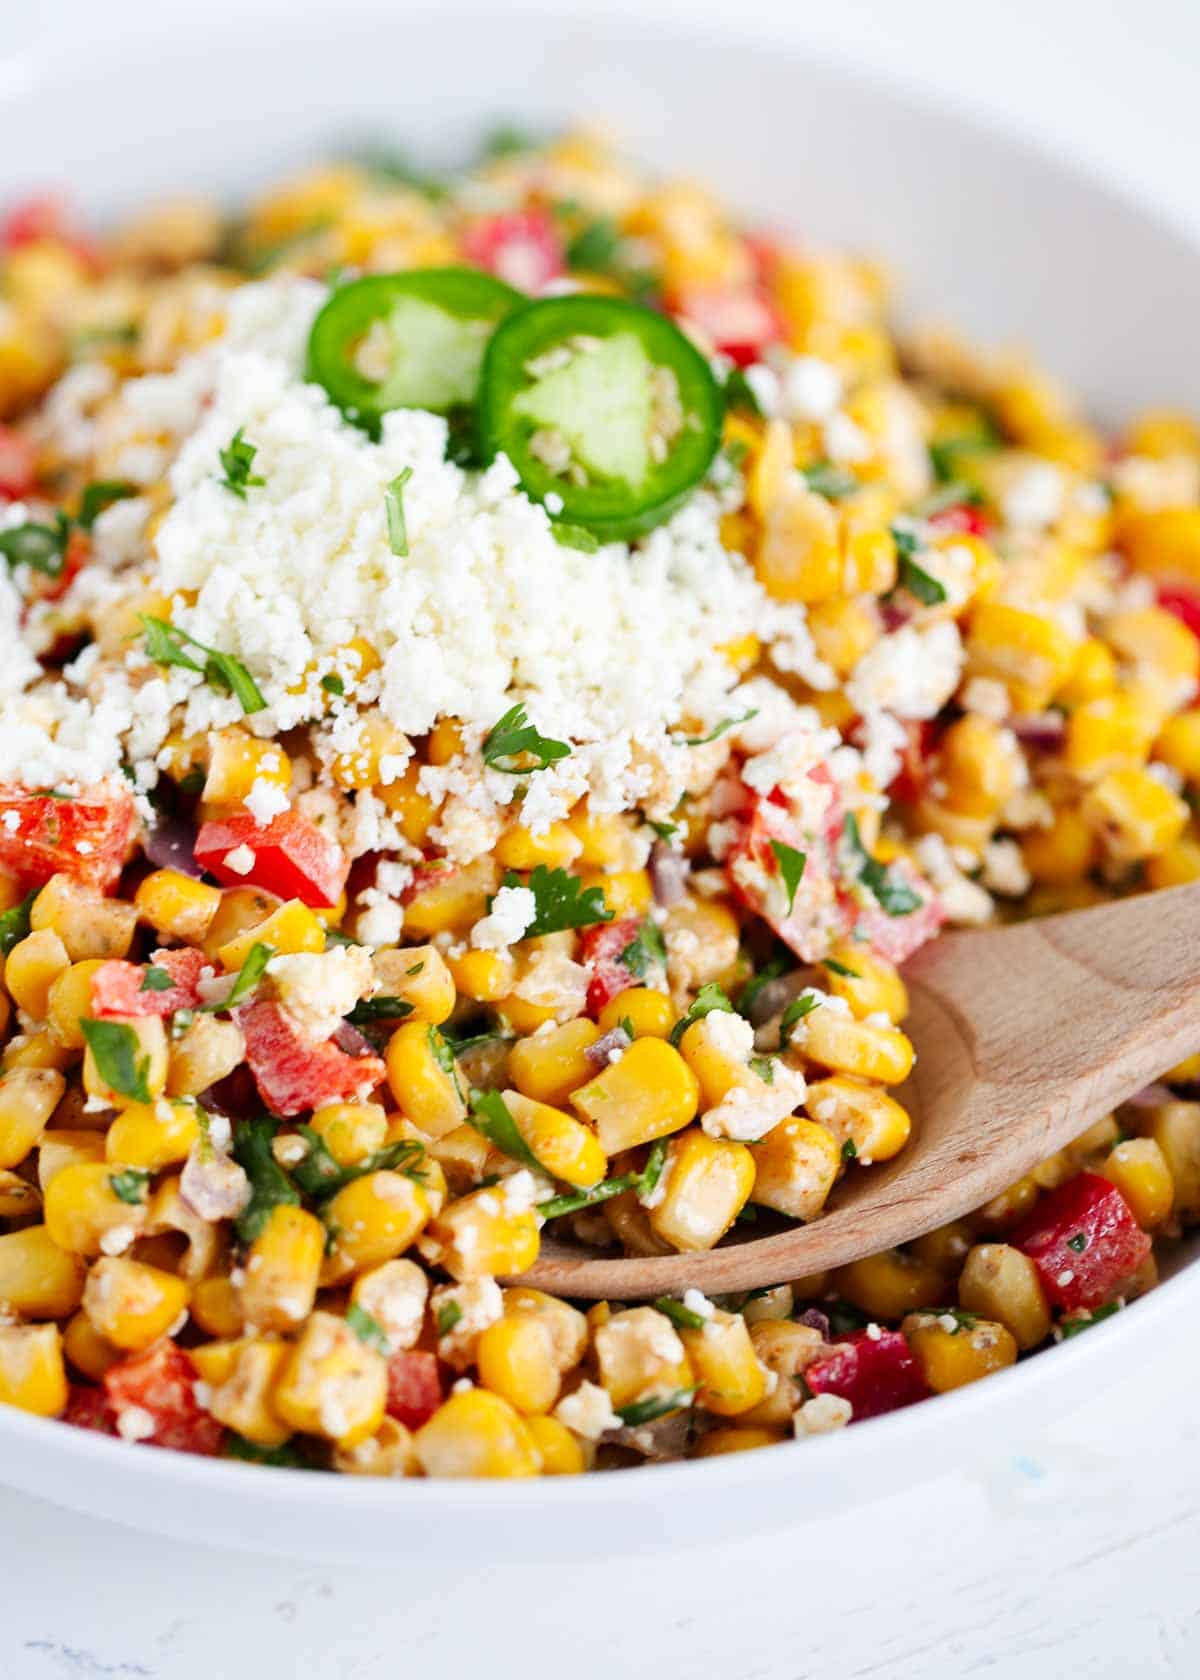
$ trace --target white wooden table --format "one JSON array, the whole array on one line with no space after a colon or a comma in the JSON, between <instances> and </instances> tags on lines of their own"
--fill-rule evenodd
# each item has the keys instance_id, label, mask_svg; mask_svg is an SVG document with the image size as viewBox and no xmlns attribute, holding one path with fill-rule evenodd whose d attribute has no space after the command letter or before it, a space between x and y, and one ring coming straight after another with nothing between
<instances>
[{"instance_id":1,"label":"white wooden table","mask_svg":"<svg viewBox=\"0 0 1200 1680\"><path fill-rule=\"evenodd\" d=\"M1025 1680L1120 1680L1200 1675L1200 1438L1195 1327L1183 1323L1151 1364L1111 1374L1110 1385L1012 1451L982 1447L972 1472L946 1475L932 1457L924 1487L782 1537L731 1544L699 1534L694 1551L639 1563L529 1570L506 1560L467 1583L431 1571L418 1560L376 1571L247 1558L147 1537L0 1491L0 1675L6 1680L258 1680L259 1676L354 1680L393 1675L523 1680L560 1667L574 1680L619 1674L696 1680L952 1680L978 1675ZM737 25L816 45L999 114L1126 179L1200 230L1200 181L1194 166L1200 134L1200 8L1194 0L1010 1L1002 9L965 6L957 0L840 0L836 7L798 8L792 0L738 0ZM715 0L612 0L612 7L719 22L731 9ZM54 0L63 17L100 28L103 14L80 0Z\"/></svg>"}]
</instances>

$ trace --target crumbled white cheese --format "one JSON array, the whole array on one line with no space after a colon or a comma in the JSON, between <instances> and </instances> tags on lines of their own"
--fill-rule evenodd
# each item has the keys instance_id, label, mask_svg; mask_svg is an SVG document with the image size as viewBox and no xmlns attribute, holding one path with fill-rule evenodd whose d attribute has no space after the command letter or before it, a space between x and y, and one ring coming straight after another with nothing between
<instances>
[{"instance_id":1,"label":"crumbled white cheese","mask_svg":"<svg viewBox=\"0 0 1200 1680\"><path fill-rule=\"evenodd\" d=\"M802 355L789 360L783 371L781 408L784 417L792 421L818 423L828 420L837 411L842 395L843 385L841 373L831 364L811 355Z\"/></svg>"},{"instance_id":2,"label":"crumbled white cheese","mask_svg":"<svg viewBox=\"0 0 1200 1680\"><path fill-rule=\"evenodd\" d=\"M244 876L249 874L256 864L256 855L247 844L243 843L232 849L224 855L223 862L224 866L237 874Z\"/></svg>"},{"instance_id":3,"label":"crumbled white cheese","mask_svg":"<svg viewBox=\"0 0 1200 1680\"><path fill-rule=\"evenodd\" d=\"M119 1408L116 1417L116 1430L122 1439L133 1442L148 1440L155 1432L157 1426L154 1416L148 1409L135 1405L127 1405Z\"/></svg>"},{"instance_id":4,"label":"crumbled white cheese","mask_svg":"<svg viewBox=\"0 0 1200 1680\"><path fill-rule=\"evenodd\" d=\"M623 1422L615 1412L608 1392L600 1385L584 1380L576 1390L559 1401L553 1412L554 1417L574 1433L588 1440L597 1440L606 1432L620 1428Z\"/></svg>"},{"instance_id":5,"label":"crumbled white cheese","mask_svg":"<svg viewBox=\"0 0 1200 1680\"><path fill-rule=\"evenodd\" d=\"M699 1289L690 1288L685 1291L683 1298L683 1305L685 1309L707 1320L711 1320L714 1316L716 1309L713 1303Z\"/></svg>"},{"instance_id":6,"label":"crumbled white cheese","mask_svg":"<svg viewBox=\"0 0 1200 1680\"><path fill-rule=\"evenodd\" d=\"M823 1393L804 1402L793 1415L793 1426L795 1437L800 1438L830 1433L844 1427L851 1421L853 1410L851 1402L846 1398L829 1393Z\"/></svg>"},{"instance_id":7,"label":"crumbled white cheese","mask_svg":"<svg viewBox=\"0 0 1200 1680\"><path fill-rule=\"evenodd\" d=\"M769 1083L751 1068L746 1069L743 1077L729 1088L720 1102L702 1113L700 1119L701 1128L711 1137L753 1142L763 1137L798 1108L806 1093L806 1084L803 1074L782 1061L772 1058L770 1065L772 1076Z\"/></svg>"},{"instance_id":8,"label":"crumbled white cheese","mask_svg":"<svg viewBox=\"0 0 1200 1680\"><path fill-rule=\"evenodd\" d=\"M286 790L278 783L259 777L253 784L243 803L259 827L266 827L273 819L289 809L290 801Z\"/></svg>"},{"instance_id":9,"label":"crumbled white cheese","mask_svg":"<svg viewBox=\"0 0 1200 1680\"><path fill-rule=\"evenodd\" d=\"M534 893L527 887L501 886L493 899L489 913L473 926L469 940L474 949L497 950L505 948L521 939L536 917L537 905Z\"/></svg>"},{"instance_id":10,"label":"crumbled white cheese","mask_svg":"<svg viewBox=\"0 0 1200 1680\"><path fill-rule=\"evenodd\" d=\"M332 1036L343 1019L374 986L374 974L369 951L360 945L346 945L318 953L308 952L282 955L271 958L267 969L277 1000L298 1034L311 1043L323 1042Z\"/></svg>"},{"instance_id":11,"label":"crumbled white cheese","mask_svg":"<svg viewBox=\"0 0 1200 1680\"><path fill-rule=\"evenodd\" d=\"M379 1324L392 1348L404 1350L414 1346L421 1332L429 1287L427 1278L421 1267L411 1260L394 1258L360 1275L355 1285L355 1300Z\"/></svg>"},{"instance_id":12,"label":"crumbled white cheese","mask_svg":"<svg viewBox=\"0 0 1200 1680\"><path fill-rule=\"evenodd\" d=\"M1003 838L987 842L983 849L982 883L990 892L1011 897L1021 897L1029 890L1031 879L1018 844L1013 839Z\"/></svg>"},{"instance_id":13,"label":"crumbled white cheese","mask_svg":"<svg viewBox=\"0 0 1200 1680\"><path fill-rule=\"evenodd\" d=\"M963 660L962 642L955 623L943 619L922 630L908 624L881 638L857 664L847 685L848 698L865 715L884 708L901 718L918 720L933 717L952 695L959 682Z\"/></svg>"},{"instance_id":14,"label":"crumbled white cheese","mask_svg":"<svg viewBox=\"0 0 1200 1680\"><path fill-rule=\"evenodd\" d=\"M1006 522L1014 526L1041 529L1053 524L1060 517L1064 503L1066 487L1062 470L1051 462L1031 459L1008 484L1002 497L1001 507Z\"/></svg>"}]
</instances>

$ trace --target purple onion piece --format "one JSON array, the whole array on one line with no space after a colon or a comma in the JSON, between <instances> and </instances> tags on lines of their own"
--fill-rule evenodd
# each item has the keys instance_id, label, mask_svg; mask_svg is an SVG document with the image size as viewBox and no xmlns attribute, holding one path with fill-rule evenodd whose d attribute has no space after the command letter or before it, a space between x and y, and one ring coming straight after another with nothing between
<instances>
[{"instance_id":1,"label":"purple onion piece","mask_svg":"<svg viewBox=\"0 0 1200 1680\"><path fill-rule=\"evenodd\" d=\"M374 1050L368 1038L349 1022L343 1021L333 1034L333 1042L344 1052L355 1057L360 1057L374 1054Z\"/></svg>"},{"instance_id":2,"label":"purple onion piece","mask_svg":"<svg viewBox=\"0 0 1200 1680\"><path fill-rule=\"evenodd\" d=\"M682 901L686 896L686 883L691 870L690 860L661 841L656 841L652 848L650 858L650 871L655 901L659 906L669 907Z\"/></svg>"},{"instance_id":3,"label":"purple onion piece","mask_svg":"<svg viewBox=\"0 0 1200 1680\"><path fill-rule=\"evenodd\" d=\"M829 1342L831 1328L829 1319L826 1314L815 1308L807 1308L795 1317L795 1322L814 1329L819 1332L824 1342Z\"/></svg>"},{"instance_id":4,"label":"purple onion piece","mask_svg":"<svg viewBox=\"0 0 1200 1680\"><path fill-rule=\"evenodd\" d=\"M161 868L169 868L199 880L204 872L194 859L195 827L185 819L171 816L159 818L147 831L143 845L144 852L149 861Z\"/></svg>"},{"instance_id":5,"label":"purple onion piece","mask_svg":"<svg viewBox=\"0 0 1200 1680\"><path fill-rule=\"evenodd\" d=\"M1022 718L1012 719L1011 728L1023 744L1040 750L1055 751L1061 746L1065 733L1065 719L1060 712L1045 712Z\"/></svg>"},{"instance_id":6,"label":"purple onion piece","mask_svg":"<svg viewBox=\"0 0 1200 1680\"><path fill-rule=\"evenodd\" d=\"M618 1026L610 1030L585 1049L584 1053L587 1060L600 1070L608 1066L610 1057L613 1052L626 1050L633 1041L622 1027Z\"/></svg>"}]
</instances>

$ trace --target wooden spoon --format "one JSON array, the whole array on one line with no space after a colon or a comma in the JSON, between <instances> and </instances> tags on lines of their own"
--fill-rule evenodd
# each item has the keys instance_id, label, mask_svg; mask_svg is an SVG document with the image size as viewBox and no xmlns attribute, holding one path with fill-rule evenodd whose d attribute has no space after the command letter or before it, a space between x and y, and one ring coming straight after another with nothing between
<instances>
[{"instance_id":1,"label":"wooden spoon","mask_svg":"<svg viewBox=\"0 0 1200 1680\"><path fill-rule=\"evenodd\" d=\"M1004 928L952 933L923 948L905 969L912 1010L905 1027L918 1050L914 1072L897 1095L913 1115L914 1133L906 1149L886 1166L850 1170L818 1220L758 1238L745 1226L714 1251L609 1259L603 1252L546 1240L537 1264L517 1280L567 1296L624 1300L679 1294L690 1286L715 1295L788 1281L909 1241L980 1206L1177 1062L1200 1049L1200 883Z\"/></svg>"}]
</instances>

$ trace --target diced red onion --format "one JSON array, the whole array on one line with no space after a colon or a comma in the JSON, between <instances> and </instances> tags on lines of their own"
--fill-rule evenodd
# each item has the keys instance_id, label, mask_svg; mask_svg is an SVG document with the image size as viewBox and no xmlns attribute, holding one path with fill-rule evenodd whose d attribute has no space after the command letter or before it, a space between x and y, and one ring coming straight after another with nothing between
<instances>
[{"instance_id":1,"label":"diced red onion","mask_svg":"<svg viewBox=\"0 0 1200 1680\"><path fill-rule=\"evenodd\" d=\"M691 864L688 858L662 841L656 841L651 850L650 871L655 901L660 906L669 907L682 901L686 896L686 882L691 869Z\"/></svg>"},{"instance_id":2,"label":"diced red onion","mask_svg":"<svg viewBox=\"0 0 1200 1680\"><path fill-rule=\"evenodd\" d=\"M614 1052L621 1052L628 1048L633 1041L623 1027L619 1026L610 1030L585 1049L584 1053L587 1060L593 1065L600 1069L607 1067Z\"/></svg>"},{"instance_id":3,"label":"diced red onion","mask_svg":"<svg viewBox=\"0 0 1200 1680\"><path fill-rule=\"evenodd\" d=\"M196 834L194 826L185 819L178 817L161 817L147 830L143 847L146 857L159 868L169 868L199 880L204 872L195 860L193 851Z\"/></svg>"},{"instance_id":4,"label":"diced red onion","mask_svg":"<svg viewBox=\"0 0 1200 1680\"><path fill-rule=\"evenodd\" d=\"M180 1194L187 1205L204 1220L211 1222L234 1217L242 1211L250 1197L250 1185L244 1169L227 1154L210 1146L204 1151L193 1148L184 1165L180 1180Z\"/></svg>"},{"instance_id":5,"label":"diced red onion","mask_svg":"<svg viewBox=\"0 0 1200 1680\"><path fill-rule=\"evenodd\" d=\"M333 1033L333 1042L346 1054L356 1057L375 1054L370 1042L358 1029L348 1022L343 1021Z\"/></svg>"},{"instance_id":6,"label":"diced red onion","mask_svg":"<svg viewBox=\"0 0 1200 1680\"><path fill-rule=\"evenodd\" d=\"M815 1329L819 1332L824 1342L830 1342L830 1322L828 1316L816 1308L808 1308L794 1317L796 1323Z\"/></svg>"},{"instance_id":7,"label":"diced red onion","mask_svg":"<svg viewBox=\"0 0 1200 1680\"><path fill-rule=\"evenodd\" d=\"M1042 750L1053 751L1061 746L1065 733L1065 718L1059 712L1044 712L1021 718L1013 718L1011 728L1024 745Z\"/></svg>"}]
</instances>

